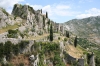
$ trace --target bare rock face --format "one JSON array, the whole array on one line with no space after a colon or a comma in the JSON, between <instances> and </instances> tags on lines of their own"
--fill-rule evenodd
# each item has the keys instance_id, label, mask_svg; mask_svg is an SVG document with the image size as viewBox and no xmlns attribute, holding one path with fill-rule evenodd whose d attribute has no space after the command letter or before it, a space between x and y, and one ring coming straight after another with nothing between
<instances>
[{"instance_id":1,"label":"bare rock face","mask_svg":"<svg viewBox=\"0 0 100 66\"><path fill-rule=\"evenodd\" d=\"M29 26L33 25L34 22L34 25L37 21L36 20L35 10L31 7L27 5L15 4L13 9L12 14L13 15L16 17L20 17L25 20L26 20L26 25Z\"/></svg>"},{"instance_id":2,"label":"bare rock face","mask_svg":"<svg viewBox=\"0 0 100 66\"><path fill-rule=\"evenodd\" d=\"M25 35L27 39L28 37L26 36L34 36L41 35L45 33L49 33L50 26L51 22L53 25L53 21L52 21L48 18L47 18L45 14L42 14L41 10L39 10L35 11L33 8L28 5L15 4L13 8L12 14L11 15L6 12L3 8L0 8L0 29L4 29L2 28L5 27L10 27L10 25L16 26L18 27L11 28L13 30L14 29L18 29L19 33L18 34L19 36L17 37L21 39L20 35L24 35L25 38ZM8 29L9 31L10 28Z\"/></svg>"},{"instance_id":3,"label":"bare rock face","mask_svg":"<svg viewBox=\"0 0 100 66\"><path fill-rule=\"evenodd\" d=\"M0 9L0 28L5 27L8 25L14 25L13 17L6 12L5 9L1 8Z\"/></svg>"},{"instance_id":4,"label":"bare rock face","mask_svg":"<svg viewBox=\"0 0 100 66\"><path fill-rule=\"evenodd\" d=\"M49 18L46 18L46 16L40 12L42 11L40 10L35 11L33 8L28 5L15 4L13 9L12 14L14 17L19 17L23 19L24 21L23 20L24 24L25 25L22 25L26 27L24 29L27 30L25 29L26 28L30 31L31 29L33 33L36 32L34 33L40 34L40 31L47 32L48 32L48 28L49 28L48 24ZM45 22L45 27L44 25ZM29 34L30 34L30 33L29 32Z\"/></svg>"}]
</instances>

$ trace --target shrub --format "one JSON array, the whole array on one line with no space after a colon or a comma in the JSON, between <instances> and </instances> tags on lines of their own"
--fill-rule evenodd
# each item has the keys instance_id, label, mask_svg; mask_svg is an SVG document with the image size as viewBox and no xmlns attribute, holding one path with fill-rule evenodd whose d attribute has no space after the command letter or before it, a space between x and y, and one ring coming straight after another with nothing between
<instances>
[{"instance_id":1,"label":"shrub","mask_svg":"<svg viewBox=\"0 0 100 66\"><path fill-rule=\"evenodd\" d=\"M17 44L13 46L13 53L16 55L18 55L19 51L19 45Z\"/></svg>"},{"instance_id":2,"label":"shrub","mask_svg":"<svg viewBox=\"0 0 100 66\"><path fill-rule=\"evenodd\" d=\"M58 40L60 40L60 37L58 37Z\"/></svg>"},{"instance_id":3,"label":"shrub","mask_svg":"<svg viewBox=\"0 0 100 66\"><path fill-rule=\"evenodd\" d=\"M8 16L9 15L6 11L6 10L2 8L3 13L4 13Z\"/></svg>"},{"instance_id":4,"label":"shrub","mask_svg":"<svg viewBox=\"0 0 100 66\"><path fill-rule=\"evenodd\" d=\"M11 53L13 49L12 50L12 45L13 45L10 41L6 41L8 42L5 42L4 49L4 55L6 55L8 61L9 59L10 61L11 55Z\"/></svg>"},{"instance_id":5,"label":"shrub","mask_svg":"<svg viewBox=\"0 0 100 66\"><path fill-rule=\"evenodd\" d=\"M100 57L98 56L97 55L95 59L96 65L96 66L100 66Z\"/></svg>"},{"instance_id":6,"label":"shrub","mask_svg":"<svg viewBox=\"0 0 100 66\"><path fill-rule=\"evenodd\" d=\"M19 63L19 66L24 66L24 63Z\"/></svg>"},{"instance_id":7,"label":"shrub","mask_svg":"<svg viewBox=\"0 0 100 66\"><path fill-rule=\"evenodd\" d=\"M64 41L67 41L67 38L64 38Z\"/></svg>"},{"instance_id":8,"label":"shrub","mask_svg":"<svg viewBox=\"0 0 100 66\"><path fill-rule=\"evenodd\" d=\"M19 48L21 49L25 48L28 43L29 45L29 41L21 41L19 44Z\"/></svg>"},{"instance_id":9,"label":"shrub","mask_svg":"<svg viewBox=\"0 0 100 66\"><path fill-rule=\"evenodd\" d=\"M17 38L18 37L17 34L18 30L8 30L8 35L7 33L8 38Z\"/></svg>"}]
</instances>

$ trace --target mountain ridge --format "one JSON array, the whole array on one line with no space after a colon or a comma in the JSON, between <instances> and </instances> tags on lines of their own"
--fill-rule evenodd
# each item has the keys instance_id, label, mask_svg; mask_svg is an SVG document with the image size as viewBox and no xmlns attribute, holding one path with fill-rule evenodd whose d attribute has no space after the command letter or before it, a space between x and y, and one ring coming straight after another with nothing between
<instances>
[{"instance_id":1,"label":"mountain ridge","mask_svg":"<svg viewBox=\"0 0 100 66\"><path fill-rule=\"evenodd\" d=\"M99 41L97 41L95 40L99 40L100 38L100 25L99 27L100 23L100 16L95 16L97 17L90 17L82 19L74 19L67 22L65 22L66 26L66 29L70 31L74 34L82 38L87 38L92 39L96 41L98 43L100 43Z\"/></svg>"}]
</instances>

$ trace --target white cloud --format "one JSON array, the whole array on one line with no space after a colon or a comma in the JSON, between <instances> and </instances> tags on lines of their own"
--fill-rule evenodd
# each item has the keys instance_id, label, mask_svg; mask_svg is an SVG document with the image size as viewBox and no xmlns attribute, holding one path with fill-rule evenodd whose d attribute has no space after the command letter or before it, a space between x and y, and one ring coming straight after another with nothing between
<instances>
[{"instance_id":1,"label":"white cloud","mask_svg":"<svg viewBox=\"0 0 100 66\"><path fill-rule=\"evenodd\" d=\"M6 8L6 9L10 7L13 7L14 4L20 2L25 1L23 0L0 0L0 7Z\"/></svg>"},{"instance_id":2,"label":"white cloud","mask_svg":"<svg viewBox=\"0 0 100 66\"><path fill-rule=\"evenodd\" d=\"M91 14L96 15L100 14L100 9L95 8L91 8L93 9L86 10L86 12Z\"/></svg>"},{"instance_id":3,"label":"white cloud","mask_svg":"<svg viewBox=\"0 0 100 66\"><path fill-rule=\"evenodd\" d=\"M42 9L44 13L45 12L47 11L49 15L49 16L53 16L54 14L54 9L52 8L55 8L50 5L46 5L48 6L44 6Z\"/></svg>"},{"instance_id":4,"label":"white cloud","mask_svg":"<svg viewBox=\"0 0 100 66\"><path fill-rule=\"evenodd\" d=\"M37 9L42 9L43 6L41 5L30 5L34 8L33 9L39 10Z\"/></svg>"},{"instance_id":5,"label":"white cloud","mask_svg":"<svg viewBox=\"0 0 100 66\"><path fill-rule=\"evenodd\" d=\"M32 6L34 9L39 10L37 9L42 9L44 13L47 11L50 17L51 16L72 16L79 13L80 12L71 11L71 7L69 5L59 4L54 4L52 5L48 5L44 6L40 5L29 5Z\"/></svg>"},{"instance_id":6,"label":"white cloud","mask_svg":"<svg viewBox=\"0 0 100 66\"><path fill-rule=\"evenodd\" d=\"M12 9L12 8L14 5L14 4L25 1L23 0L0 0L0 7L2 7L6 9L8 13L11 13Z\"/></svg>"},{"instance_id":7,"label":"white cloud","mask_svg":"<svg viewBox=\"0 0 100 66\"><path fill-rule=\"evenodd\" d=\"M93 9L85 10L85 13L84 14L80 14L76 16L76 17L80 19L80 18L84 18L92 16L96 16L100 15L100 9L95 8L91 8Z\"/></svg>"}]
</instances>

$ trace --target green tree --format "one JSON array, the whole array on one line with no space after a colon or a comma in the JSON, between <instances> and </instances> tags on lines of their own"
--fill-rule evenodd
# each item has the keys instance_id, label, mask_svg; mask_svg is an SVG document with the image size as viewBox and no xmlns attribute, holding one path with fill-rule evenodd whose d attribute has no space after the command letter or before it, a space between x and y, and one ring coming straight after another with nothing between
<instances>
[{"instance_id":1,"label":"green tree","mask_svg":"<svg viewBox=\"0 0 100 66\"><path fill-rule=\"evenodd\" d=\"M48 25L50 25L50 18L48 21Z\"/></svg>"},{"instance_id":2,"label":"green tree","mask_svg":"<svg viewBox=\"0 0 100 66\"><path fill-rule=\"evenodd\" d=\"M22 49L24 49L26 46L27 45L29 44L29 41L25 41L24 39L24 41L22 40L19 44L19 48Z\"/></svg>"},{"instance_id":3,"label":"green tree","mask_svg":"<svg viewBox=\"0 0 100 66\"><path fill-rule=\"evenodd\" d=\"M48 18L48 13L46 11L46 18Z\"/></svg>"},{"instance_id":4,"label":"green tree","mask_svg":"<svg viewBox=\"0 0 100 66\"><path fill-rule=\"evenodd\" d=\"M74 45L76 48L77 44L77 37L76 35L74 42Z\"/></svg>"},{"instance_id":5,"label":"green tree","mask_svg":"<svg viewBox=\"0 0 100 66\"><path fill-rule=\"evenodd\" d=\"M15 45L13 45L13 53L16 55L18 55L19 51L19 45L17 44Z\"/></svg>"},{"instance_id":6,"label":"green tree","mask_svg":"<svg viewBox=\"0 0 100 66\"><path fill-rule=\"evenodd\" d=\"M4 49L4 53L6 56L8 61L9 59L10 61L12 49L12 43L10 41L6 41L8 42L5 42Z\"/></svg>"},{"instance_id":7,"label":"green tree","mask_svg":"<svg viewBox=\"0 0 100 66\"><path fill-rule=\"evenodd\" d=\"M50 24L50 18L48 21L48 33L50 30L50 26L49 28Z\"/></svg>"},{"instance_id":8,"label":"green tree","mask_svg":"<svg viewBox=\"0 0 100 66\"><path fill-rule=\"evenodd\" d=\"M45 26L45 17L43 15L43 29Z\"/></svg>"},{"instance_id":9,"label":"green tree","mask_svg":"<svg viewBox=\"0 0 100 66\"><path fill-rule=\"evenodd\" d=\"M41 12L42 14L42 10L41 8Z\"/></svg>"},{"instance_id":10,"label":"green tree","mask_svg":"<svg viewBox=\"0 0 100 66\"><path fill-rule=\"evenodd\" d=\"M53 32L52 23L50 26L50 41L53 41Z\"/></svg>"},{"instance_id":11,"label":"green tree","mask_svg":"<svg viewBox=\"0 0 100 66\"><path fill-rule=\"evenodd\" d=\"M66 37L70 38L69 37L69 33L70 32L66 31Z\"/></svg>"},{"instance_id":12,"label":"green tree","mask_svg":"<svg viewBox=\"0 0 100 66\"><path fill-rule=\"evenodd\" d=\"M3 54L4 51L4 48L3 43L0 43L0 62L2 60L4 52Z\"/></svg>"}]
</instances>

